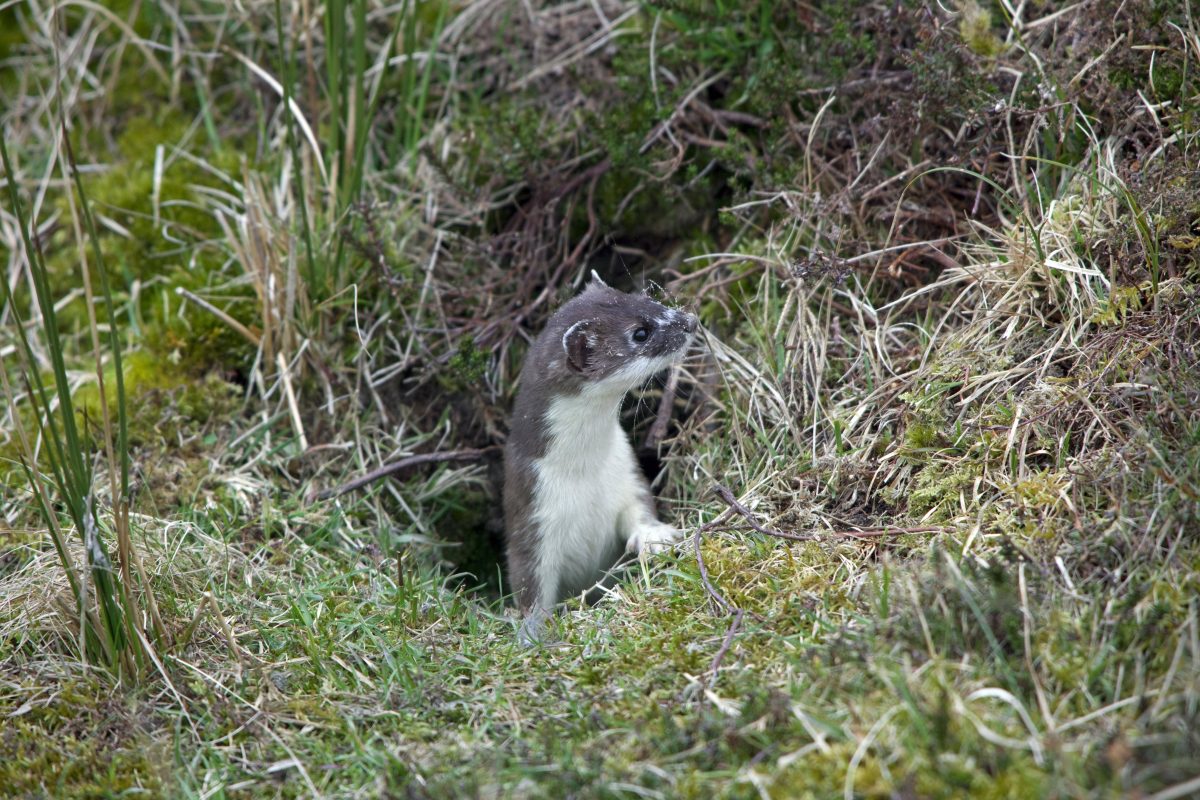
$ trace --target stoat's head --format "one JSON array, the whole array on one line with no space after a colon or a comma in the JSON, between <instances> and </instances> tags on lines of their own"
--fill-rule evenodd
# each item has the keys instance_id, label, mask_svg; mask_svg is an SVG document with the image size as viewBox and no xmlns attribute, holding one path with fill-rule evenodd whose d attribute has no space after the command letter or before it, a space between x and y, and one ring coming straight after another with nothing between
<instances>
[{"instance_id":1,"label":"stoat's head","mask_svg":"<svg viewBox=\"0 0 1200 800\"><path fill-rule=\"evenodd\" d=\"M587 384L623 392L643 382L682 357L697 327L697 316L684 311L667 307L643 294L629 294L608 287L593 274L593 279L582 293L563 306L556 314L549 329L561 334L562 364L564 369L582 379Z\"/></svg>"}]
</instances>

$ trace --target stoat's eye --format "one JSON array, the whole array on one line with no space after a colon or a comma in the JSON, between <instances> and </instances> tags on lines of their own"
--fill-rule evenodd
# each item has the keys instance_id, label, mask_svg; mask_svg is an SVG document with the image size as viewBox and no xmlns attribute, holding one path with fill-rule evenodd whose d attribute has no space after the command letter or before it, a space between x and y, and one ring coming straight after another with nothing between
<instances>
[{"instance_id":1,"label":"stoat's eye","mask_svg":"<svg viewBox=\"0 0 1200 800\"><path fill-rule=\"evenodd\" d=\"M643 326L634 330L632 334L632 340L637 343L644 343L649 337L650 333L650 329Z\"/></svg>"}]
</instances>

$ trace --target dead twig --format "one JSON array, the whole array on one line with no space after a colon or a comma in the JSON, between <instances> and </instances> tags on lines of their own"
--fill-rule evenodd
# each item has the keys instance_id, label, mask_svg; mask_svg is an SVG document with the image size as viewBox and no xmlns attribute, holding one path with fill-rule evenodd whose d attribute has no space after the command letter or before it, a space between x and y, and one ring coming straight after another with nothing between
<instances>
[{"instance_id":1,"label":"dead twig","mask_svg":"<svg viewBox=\"0 0 1200 800\"><path fill-rule=\"evenodd\" d=\"M647 433L643 445L643 449L650 450L656 450L667 432L679 383L679 367L675 367L670 372L663 391L655 419Z\"/></svg>"},{"instance_id":2,"label":"dead twig","mask_svg":"<svg viewBox=\"0 0 1200 800\"><path fill-rule=\"evenodd\" d=\"M368 484L398 472L417 466L434 463L442 463L456 461L478 461L501 448L495 446L482 448L434 452L412 455L384 465L340 486L318 492L311 497L311 501L320 501L343 495Z\"/></svg>"},{"instance_id":3,"label":"dead twig","mask_svg":"<svg viewBox=\"0 0 1200 800\"><path fill-rule=\"evenodd\" d=\"M729 515L731 509L727 509L715 519L697 528L693 537L693 541L702 584L710 596L725 610L732 612L734 608L715 587L710 581L700 546L702 534L720 526Z\"/></svg>"},{"instance_id":4,"label":"dead twig","mask_svg":"<svg viewBox=\"0 0 1200 800\"><path fill-rule=\"evenodd\" d=\"M741 626L745 613L743 609L736 607L732 611L732 620L727 630L721 646L715 655L710 665L710 673L715 680L721 664L725 656L729 650L735 637Z\"/></svg>"}]
</instances>

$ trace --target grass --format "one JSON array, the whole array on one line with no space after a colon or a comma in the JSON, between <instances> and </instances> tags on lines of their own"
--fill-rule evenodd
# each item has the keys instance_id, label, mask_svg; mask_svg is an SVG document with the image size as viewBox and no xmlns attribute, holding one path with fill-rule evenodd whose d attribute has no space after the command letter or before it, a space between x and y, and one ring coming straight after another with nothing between
<instances>
[{"instance_id":1,"label":"grass","mask_svg":"<svg viewBox=\"0 0 1200 800\"><path fill-rule=\"evenodd\" d=\"M1200 494L1197 93L1200 35L1189 3L999 4L700 2L299 4L257 0L217 10L196 2L0 6L0 124L4 128L0 340L6 401L0 432L0 795L78 797L1188 797L1200 791ZM622 288L646 286L700 312L705 334L670 391L651 385L626 406L626 422L656 475L662 514L690 535L675 553L631 566L601 603L562 610L556 646L521 649L503 592L498 459L520 359L532 334L592 269ZM431 462L332 500L315 495L403 455L479 448L480 460Z\"/></svg>"}]
</instances>

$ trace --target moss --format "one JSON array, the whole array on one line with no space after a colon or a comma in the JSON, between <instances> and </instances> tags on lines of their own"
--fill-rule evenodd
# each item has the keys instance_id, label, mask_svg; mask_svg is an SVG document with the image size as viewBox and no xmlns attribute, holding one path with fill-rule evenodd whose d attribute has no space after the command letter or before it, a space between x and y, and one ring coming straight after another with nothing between
<instances>
[{"instance_id":1,"label":"moss","mask_svg":"<svg viewBox=\"0 0 1200 800\"><path fill-rule=\"evenodd\" d=\"M970 488L982 473L980 466L969 461L958 464L937 463L926 467L917 473L908 494L908 511L910 515L925 515L929 512L935 512L927 518L936 521L948 519L954 516L963 493Z\"/></svg>"},{"instance_id":2,"label":"moss","mask_svg":"<svg viewBox=\"0 0 1200 800\"><path fill-rule=\"evenodd\" d=\"M1042 470L1011 485L1008 490L1010 495L1023 507L1042 508L1055 508L1062 500L1062 496L1070 487L1072 480L1069 475L1050 470Z\"/></svg>"},{"instance_id":3,"label":"moss","mask_svg":"<svg viewBox=\"0 0 1200 800\"><path fill-rule=\"evenodd\" d=\"M1095 324L1105 326L1114 326L1122 324L1130 314L1141 309L1144 300L1138 287L1128 286L1115 286L1093 314L1090 321Z\"/></svg>"},{"instance_id":4,"label":"moss","mask_svg":"<svg viewBox=\"0 0 1200 800\"><path fill-rule=\"evenodd\" d=\"M203 294L214 285L231 283L231 276L224 273L227 256L223 250L206 245L224 235L215 212L209 208L205 192L234 192L234 188L213 174L241 175L243 160L232 150L195 156L210 162L205 166L173 152L186 140L189 122L177 111L158 110L126 121L109 168L96 178L85 178L85 189L94 213L110 223L99 227L99 238L122 326L155 353L199 374L213 368L246 370L255 352L252 345L209 312L193 307L180 307L183 300L174 293L176 286ZM63 296L78 286L78 249L69 226L64 226L47 247L47 264L54 296ZM60 327L67 333L86 331L88 317L84 298L65 304L59 312ZM231 315L246 316L237 305L255 299L247 283L224 289L221 305L232 306ZM156 181L156 151L163 148L164 166ZM60 196L56 202L60 212L69 216L67 198ZM108 322L102 302L96 308L100 322Z\"/></svg>"},{"instance_id":5,"label":"moss","mask_svg":"<svg viewBox=\"0 0 1200 800\"><path fill-rule=\"evenodd\" d=\"M1000 770L988 769L974 757L948 754L915 778L916 796L930 798L953 798L965 796L990 800L1004 800L1008 798L1043 797L1049 781L1043 768L1039 767L1031 756L1020 755L1005 760L1010 763Z\"/></svg>"},{"instance_id":6,"label":"moss","mask_svg":"<svg viewBox=\"0 0 1200 800\"><path fill-rule=\"evenodd\" d=\"M157 255L164 245L163 234L197 241L215 238L222 231L213 215L202 207L202 198L195 187L229 190L228 186L197 164L172 152L185 138L189 127L186 119L173 111L129 119L116 142L116 163L97 178L86 183L86 188L97 210L120 224L131 234L114 255L118 266L128 279L147 280L163 272L163 259ZM156 194L155 171L156 151L164 148L164 166ZM223 163L212 164L217 170L237 170L237 163L226 156Z\"/></svg>"},{"instance_id":7,"label":"moss","mask_svg":"<svg viewBox=\"0 0 1200 800\"><path fill-rule=\"evenodd\" d=\"M857 748L857 743L845 742L817 749L790 763L770 778L771 795L808 800L839 794L846 781L847 767ZM895 796L897 786L887 776L876 754L868 752L859 762L852 779L853 797L885 799Z\"/></svg>"},{"instance_id":8,"label":"moss","mask_svg":"<svg viewBox=\"0 0 1200 800\"><path fill-rule=\"evenodd\" d=\"M909 425L905 430L904 439L904 446L910 453L914 455L939 448L945 441L940 431L932 425L918 422Z\"/></svg>"},{"instance_id":9,"label":"moss","mask_svg":"<svg viewBox=\"0 0 1200 800\"><path fill-rule=\"evenodd\" d=\"M213 374L197 379L172 369L164 369L159 358L144 352L136 352L128 355L123 361L130 444L135 447L158 447L177 444L182 434L201 427L213 419L226 419L232 414L237 402L237 389ZM98 384L94 382L82 386L73 397L80 423L97 432L103 418ZM116 390L115 371L111 363L105 371L105 387L110 413L116 414Z\"/></svg>"},{"instance_id":10,"label":"moss","mask_svg":"<svg viewBox=\"0 0 1200 800\"><path fill-rule=\"evenodd\" d=\"M47 701L33 702L30 708L8 709L0 705L0 714L7 718L0 732L0 783L6 797L33 797L98 798L143 794L158 796L169 778L170 757L162 746L132 723L123 699L113 699L110 693L94 685L70 683L60 685Z\"/></svg>"},{"instance_id":11,"label":"moss","mask_svg":"<svg viewBox=\"0 0 1200 800\"><path fill-rule=\"evenodd\" d=\"M8 721L0 737L0 782L9 797L41 797L47 792L57 798L98 798L142 794L157 796L169 775L163 775L163 748L136 743L126 748L110 748L97 739L56 738L53 733L39 726L18 720Z\"/></svg>"},{"instance_id":12,"label":"moss","mask_svg":"<svg viewBox=\"0 0 1200 800\"><path fill-rule=\"evenodd\" d=\"M161 360L143 350L127 354L123 361L130 456L141 479L136 479L135 501L139 508L148 502L158 512L190 500L211 473L211 465L203 453L205 433L228 424L239 404L238 389L213 373L196 377L162 365ZM88 457L104 452L103 412L99 384L94 380L82 385L72 397L76 412L76 419ZM26 492L28 485L16 436L0 446L0 483ZM104 372L104 386L115 439L117 414L115 368L110 360ZM27 434L37 430L27 405L18 409ZM43 447L41 471L48 475L47 452ZM35 506L25 506L31 525Z\"/></svg>"},{"instance_id":13,"label":"moss","mask_svg":"<svg viewBox=\"0 0 1200 800\"><path fill-rule=\"evenodd\" d=\"M1003 50L1004 44L992 30L992 16L990 11L984 8L975 0L965 0L960 7L959 33L965 45L976 55L988 58L997 57Z\"/></svg>"}]
</instances>

